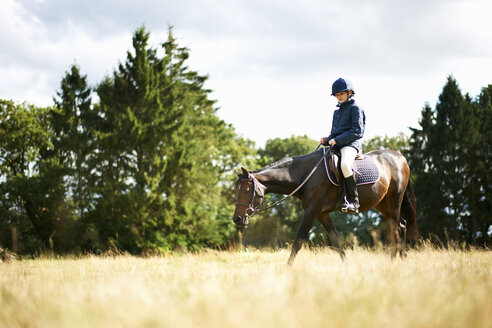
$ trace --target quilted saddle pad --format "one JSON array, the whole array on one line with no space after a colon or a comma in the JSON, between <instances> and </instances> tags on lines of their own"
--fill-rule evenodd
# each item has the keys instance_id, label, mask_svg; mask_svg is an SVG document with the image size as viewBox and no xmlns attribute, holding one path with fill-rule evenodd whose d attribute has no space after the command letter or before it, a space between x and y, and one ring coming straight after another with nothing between
<instances>
[{"instance_id":1,"label":"quilted saddle pad","mask_svg":"<svg viewBox=\"0 0 492 328\"><path fill-rule=\"evenodd\" d=\"M377 166L373 159L367 156L364 156L364 159L356 160L353 167L356 177L356 181L357 185L370 184L378 181L380 177L380 173ZM335 175L332 171L328 169L327 160L325 156L325 167L329 178L331 182L339 187L340 183ZM340 174L341 177L341 171Z\"/></svg>"}]
</instances>

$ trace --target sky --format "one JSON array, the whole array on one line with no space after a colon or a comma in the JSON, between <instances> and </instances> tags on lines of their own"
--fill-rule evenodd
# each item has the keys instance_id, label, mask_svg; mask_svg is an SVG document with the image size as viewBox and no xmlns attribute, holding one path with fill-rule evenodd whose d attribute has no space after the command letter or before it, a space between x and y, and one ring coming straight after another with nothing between
<instances>
[{"instance_id":1,"label":"sky","mask_svg":"<svg viewBox=\"0 0 492 328\"><path fill-rule=\"evenodd\" d=\"M337 102L331 95L331 84L340 76L353 82L357 102L366 112L366 139L378 136L394 136L400 133L410 134L409 127L418 127L422 107L427 103L434 107L449 74L456 79L463 93L476 97L482 88L492 83L492 0L344 0L143 0L139 1L123 0L1 0L0 9L0 98L42 106L51 106L61 80L72 65L77 64L92 86L97 85L126 59L126 54L130 49L133 32L143 25L151 35L151 45L156 48L167 39L168 30L171 25L178 44L190 49L189 68L209 77L205 87L213 90L209 97L217 101L217 115L226 122L232 124L239 135L252 140L261 148L268 139L305 135L316 140L330 133L332 116Z\"/></svg>"}]
</instances>

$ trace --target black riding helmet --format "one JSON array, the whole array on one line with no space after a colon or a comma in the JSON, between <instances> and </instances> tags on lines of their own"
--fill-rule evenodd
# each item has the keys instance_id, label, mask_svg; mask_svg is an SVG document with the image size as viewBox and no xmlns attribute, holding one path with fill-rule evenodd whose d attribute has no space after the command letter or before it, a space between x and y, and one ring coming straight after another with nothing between
<instances>
[{"instance_id":1,"label":"black riding helmet","mask_svg":"<svg viewBox=\"0 0 492 328\"><path fill-rule=\"evenodd\" d=\"M337 93L351 90L354 95L355 93L353 86L351 82L345 79L341 78L338 78L332 85L332 94L330 95L334 96Z\"/></svg>"}]
</instances>

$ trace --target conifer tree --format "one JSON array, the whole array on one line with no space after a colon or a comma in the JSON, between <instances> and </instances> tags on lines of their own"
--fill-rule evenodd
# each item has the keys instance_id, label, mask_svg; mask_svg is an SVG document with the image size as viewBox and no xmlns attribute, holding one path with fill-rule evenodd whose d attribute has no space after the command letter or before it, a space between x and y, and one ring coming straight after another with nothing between
<instances>
[{"instance_id":1,"label":"conifer tree","mask_svg":"<svg viewBox=\"0 0 492 328\"><path fill-rule=\"evenodd\" d=\"M58 160L59 168L60 187L64 196L67 206L74 205L76 212L71 215L79 221L78 233L84 240L88 222L86 217L92 204L93 191L91 189L94 180L91 172L93 168L95 143L95 137L94 132L100 119L97 112L92 107L91 93L92 89L88 86L87 76L81 75L78 65L72 65L61 81L60 88L54 100L56 106L52 113L52 124L54 136L53 140L54 150L53 154Z\"/></svg>"},{"instance_id":2,"label":"conifer tree","mask_svg":"<svg viewBox=\"0 0 492 328\"><path fill-rule=\"evenodd\" d=\"M475 229L469 229L468 239L472 240L478 245L492 245L492 174L490 174L490 163L492 163L492 148L489 144L492 139L492 85L490 84L486 87L482 88L482 92L474 103L475 109L478 113L476 123L479 126L478 133L474 134L476 140L471 148L471 154L470 158L472 173L472 180L470 184L470 189L465 192L472 198L470 213L474 215L469 218L475 220L474 225ZM477 233L470 236L470 232L476 229Z\"/></svg>"},{"instance_id":3,"label":"conifer tree","mask_svg":"<svg viewBox=\"0 0 492 328\"><path fill-rule=\"evenodd\" d=\"M230 212L225 218L221 181L224 177L224 167L230 167L233 160L238 160L237 142L245 142L236 138L232 128L217 117L214 102L208 98L210 91L203 87L208 78L188 69L186 62L189 56L188 49L178 46L170 28L167 41L162 44L162 52L149 46L149 33L142 27L135 32L133 38L133 50L128 52L126 61L118 66L111 77L102 82L97 89L105 122L100 129L100 176L98 189L100 194L94 214L103 240L114 243L117 247L134 252L140 252L180 248L196 248L223 243L231 232Z\"/></svg>"},{"instance_id":4,"label":"conifer tree","mask_svg":"<svg viewBox=\"0 0 492 328\"><path fill-rule=\"evenodd\" d=\"M412 129L411 147L409 154L418 199L419 225L422 235L433 236L445 244L450 240L463 240L476 245L481 235L482 242L487 235L479 229L483 214L477 205L480 200L489 198L483 192L488 188L481 182L487 173L480 169L490 158L483 150L483 134L489 113L485 114L479 105L468 95L463 96L455 80L449 77L434 111L427 105L422 111L422 116L420 123L421 129Z\"/></svg>"}]
</instances>

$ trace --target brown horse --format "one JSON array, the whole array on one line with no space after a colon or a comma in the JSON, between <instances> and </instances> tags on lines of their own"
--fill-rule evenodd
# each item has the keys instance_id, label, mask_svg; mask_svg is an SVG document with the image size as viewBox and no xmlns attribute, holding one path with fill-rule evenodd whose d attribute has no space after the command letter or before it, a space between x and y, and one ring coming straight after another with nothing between
<instances>
[{"instance_id":1,"label":"brown horse","mask_svg":"<svg viewBox=\"0 0 492 328\"><path fill-rule=\"evenodd\" d=\"M340 188L331 182L326 173L324 166L320 164L325 155L321 149L307 155L286 158L259 170L250 172L243 168L236 185L237 191L237 201L233 218L233 222L239 227L243 227L249 224L249 217L260 210L264 195L268 193L274 193L287 195L291 194L301 200L304 211L303 219L292 248L288 263L292 264L298 252L306 239L315 219L319 221L326 229L332 243L338 250L343 261L345 254L338 241L338 234L330 217L330 212L339 211L342 204L343 198ZM415 197L409 186L410 169L404 156L394 150L377 150L363 155L373 159L379 170L380 178L374 183L357 186L360 200L360 212L375 208L390 222L390 238L395 248L391 255L395 257L399 250L401 256L405 256L406 239L415 240L418 234L416 222L416 202Z\"/></svg>"}]
</instances>

